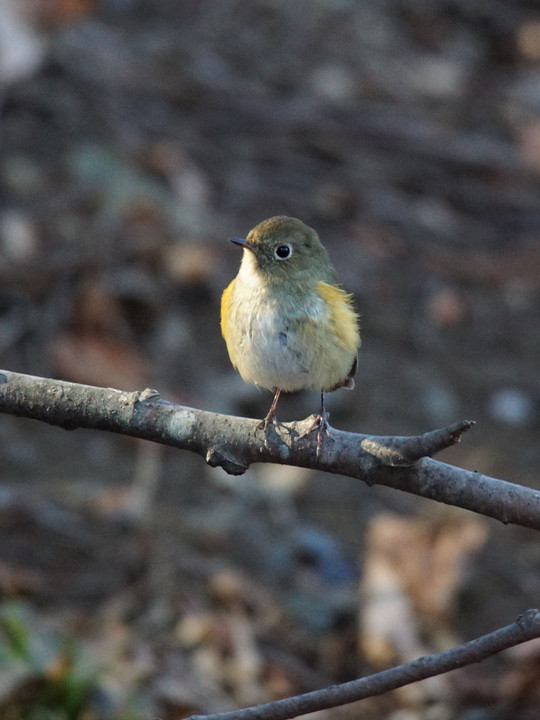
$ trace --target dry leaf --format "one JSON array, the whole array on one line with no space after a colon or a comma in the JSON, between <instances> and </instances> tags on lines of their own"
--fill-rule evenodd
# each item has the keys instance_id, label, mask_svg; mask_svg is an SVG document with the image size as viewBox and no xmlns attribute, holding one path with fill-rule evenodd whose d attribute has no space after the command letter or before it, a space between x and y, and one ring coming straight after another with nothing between
<instances>
[{"instance_id":1,"label":"dry leaf","mask_svg":"<svg viewBox=\"0 0 540 720\"><path fill-rule=\"evenodd\" d=\"M190 285L205 285L209 280L210 276L214 273L215 269L209 259L213 253L212 249L208 245L202 244L176 244L165 249L164 254L164 269L173 279L183 284Z\"/></svg>"},{"instance_id":2,"label":"dry leaf","mask_svg":"<svg viewBox=\"0 0 540 720\"><path fill-rule=\"evenodd\" d=\"M130 391L144 388L150 370L141 356L133 346L113 339L84 333L66 332L56 337L49 345L49 353L56 372L64 379L75 382Z\"/></svg>"},{"instance_id":3,"label":"dry leaf","mask_svg":"<svg viewBox=\"0 0 540 720\"><path fill-rule=\"evenodd\" d=\"M540 21L536 20L532 20L521 25L517 32L517 47L525 59L534 62L540 61Z\"/></svg>"},{"instance_id":4,"label":"dry leaf","mask_svg":"<svg viewBox=\"0 0 540 720\"><path fill-rule=\"evenodd\" d=\"M92 278L83 282L75 301L69 330L62 332L51 340L49 347L49 353L56 372L63 378L71 381L129 391L141 389L147 385L150 374L150 368L136 344L121 301L99 281Z\"/></svg>"},{"instance_id":5,"label":"dry leaf","mask_svg":"<svg viewBox=\"0 0 540 720\"><path fill-rule=\"evenodd\" d=\"M428 301L428 314L432 321L437 327L444 328L450 328L460 325L466 318L468 310L467 305L462 294L454 288L449 287L445 287L432 294Z\"/></svg>"},{"instance_id":6,"label":"dry leaf","mask_svg":"<svg viewBox=\"0 0 540 720\"><path fill-rule=\"evenodd\" d=\"M367 533L363 577L361 587L361 626L360 645L367 658L376 665L387 664L395 660L405 661L424 653L426 649L420 638L427 629L436 634L430 637L431 643L445 647L452 642L448 625L468 557L483 545L487 536L486 524L480 519L460 519L450 513L447 517L430 519L402 517L383 513L374 519Z\"/></svg>"}]
</instances>

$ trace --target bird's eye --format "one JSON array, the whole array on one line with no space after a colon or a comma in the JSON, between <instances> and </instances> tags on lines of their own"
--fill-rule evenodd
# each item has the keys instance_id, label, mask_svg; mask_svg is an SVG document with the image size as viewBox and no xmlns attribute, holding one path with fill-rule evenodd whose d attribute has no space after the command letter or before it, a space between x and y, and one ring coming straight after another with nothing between
<instances>
[{"instance_id":1,"label":"bird's eye","mask_svg":"<svg viewBox=\"0 0 540 720\"><path fill-rule=\"evenodd\" d=\"M292 254L292 249L290 245L279 245L275 250L275 254L276 258L280 260L286 259Z\"/></svg>"}]
</instances>

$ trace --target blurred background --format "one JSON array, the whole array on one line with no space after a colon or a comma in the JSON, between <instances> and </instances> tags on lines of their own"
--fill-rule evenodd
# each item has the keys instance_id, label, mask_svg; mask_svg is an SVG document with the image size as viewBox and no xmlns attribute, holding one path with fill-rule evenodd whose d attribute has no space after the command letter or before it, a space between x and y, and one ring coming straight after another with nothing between
<instances>
[{"instance_id":1,"label":"blurred background","mask_svg":"<svg viewBox=\"0 0 540 720\"><path fill-rule=\"evenodd\" d=\"M227 242L273 214L292 214L317 229L361 315L363 342L354 392L336 391L327 399L333 426L365 433L408 435L470 418L478 423L442 461L540 488L540 13L536 0L220 0L0 0L0 368L131 390L153 387L169 400L219 412L264 417L272 396L245 384L230 365L218 326L220 293L236 273L241 252ZM231 478L187 453L91 431L66 432L34 421L0 417L0 717L9 720L167 720L254 704L347 680L457 643L511 622L540 597L540 544L532 532L349 479L281 466L254 466L241 478ZM392 694L317 715L321 718L396 720L536 720L540 701L540 644L531 642L481 665ZM280 401L280 419L301 419L318 409L318 394L302 393Z\"/></svg>"}]
</instances>

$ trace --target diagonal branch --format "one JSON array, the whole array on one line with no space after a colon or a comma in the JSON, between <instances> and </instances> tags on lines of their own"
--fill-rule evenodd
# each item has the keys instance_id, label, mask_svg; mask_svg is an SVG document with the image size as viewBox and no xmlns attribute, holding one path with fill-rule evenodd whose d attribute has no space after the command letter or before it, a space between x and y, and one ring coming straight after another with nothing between
<instances>
[{"instance_id":1,"label":"diagonal branch","mask_svg":"<svg viewBox=\"0 0 540 720\"><path fill-rule=\"evenodd\" d=\"M201 716L193 716L187 720L285 720L316 711L336 707L381 694L415 682L479 662L501 651L534 638L540 637L540 611L533 608L519 617L516 622L473 640L443 652L423 657L375 674L301 695L243 709Z\"/></svg>"},{"instance_id":2,"label":"diagonal branch","mask_svg":"<svg viewBox=\"0 0 540 720\"><path fill-rule=\"evenodd\" d=\"M213 467L219 466L231 474L242 474L254 462L266 462L294 465L357 478L369 484L380 484L483 514L501 521L540 529L540 491L451 466L431 459L431 455L459 441L461 436L474 423L465 421L415 437L392 437L365 435L332 429L332 438L325 438L321 453L317 453L315 433L308 432L314 418L270 427L266 440L256 420L213 413L170 403L161 399L156 391L126 392L19 374L0 370L0 412L36 419L67 429L86 428L104 430L149 440L198 453Z\"/></svg>"}]
</instances>

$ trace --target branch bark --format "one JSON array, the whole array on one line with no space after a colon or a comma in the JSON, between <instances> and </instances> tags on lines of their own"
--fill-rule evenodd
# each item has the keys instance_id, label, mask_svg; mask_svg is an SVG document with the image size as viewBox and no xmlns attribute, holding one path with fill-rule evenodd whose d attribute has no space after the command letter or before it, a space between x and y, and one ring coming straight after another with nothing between
<instances>
[{"instance_id":1,"label":"branch bark","mask_svg":"<svg viewBox=\"0 0 540 720\"><path fill-rule=\"evenodd\" d=\"M316 711L344 705L393 690L403 686L479 662L503 650L534 638L540 637L540 610L532 609L523 614L512 624L446 651L426 656L381 672L342 684L264 704L243 709L201 716L192 716L187 720L285 720Z\"/></svg>"},{"instance_id":2,"label":"branch bark","mask_svg":"<svg viewBox=\"0 0 540 720\"><path fill-rule=\"evenodd\" d=\"M332 429L332 438L325 438L320 454L316 452L316 434L308 432L314 418L271 426L266 439L263 431L257 429L257 420L218 414L178 405L162 400L156 391L126 392L31 376L0 370L0 412L40 420L66 429L87 428L104 430L153 441L198 453L213 467L220 466L229 474L240 475L254 462L269 462L305 467L357 478L370 485L379 484L463 508L509 523L540 529L540 491L500 480L433 460L431 455L459 441L462 434L474 424L469 420L417 436L410 437L365 435Z\"/></svg>"}]
</instances>

